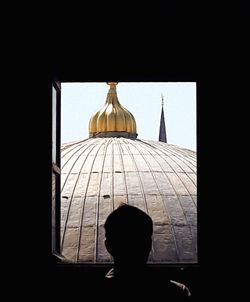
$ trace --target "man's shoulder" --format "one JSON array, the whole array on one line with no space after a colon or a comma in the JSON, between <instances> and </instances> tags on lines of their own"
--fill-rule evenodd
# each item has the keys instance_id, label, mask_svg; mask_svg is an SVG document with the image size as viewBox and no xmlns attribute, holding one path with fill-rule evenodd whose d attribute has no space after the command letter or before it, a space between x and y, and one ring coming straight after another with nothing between
<instances>
[{"instance_id":1,"label":"man's shoulder","mask_svg":"<svg viewBox=\"0 0 250 302\"><path fill-rule=\"evenodd\" d=\"M150 278L149 280L150 284L148 284L148 291L152 294L156 296L160 295L161 296L167 295L166 296L166 298L171 298L178 299L178 301L186 301L190 300L191 296L191 293L188 287L184 284L178 281L173 280L169 278L153 278L155 279Z\"/></svg>"},{"instance_id":2,"label":"man's shoulder","mask_svg":"<svg viewBox=\"0 0 250 302\"><path fill-rule=\"evenodd\" d=\"M191 293L189 289L185 284L178 282L174 280L169 280L170 285L171 284L173 291L174 291L179 294L179 295L187 298L191 297Z\"/></svg>"},{"instance_id":3,"label":"man's shoulder","mask_svg":"<svg viewBox=\"0 0 250 302\"><path fill-rule=\"evenodd\" d=\"M124 296L129 295L138 293L141 297L144 296L148 298L156 299L160 296L164 296L164 295L168 298L178 299L178 301L189 301L191 296L191 292L186 285L178 281L172 280L171 278L159 276L152 274L146 274L138 280L132 277L127 279L126 282L116 279L114 275L114 271L110 270L105 277L107 287L105 288L110 289L119 288L120 292L122 292ZM124 290L125 283L127 290Z\"/></svg>"}]
</instances>

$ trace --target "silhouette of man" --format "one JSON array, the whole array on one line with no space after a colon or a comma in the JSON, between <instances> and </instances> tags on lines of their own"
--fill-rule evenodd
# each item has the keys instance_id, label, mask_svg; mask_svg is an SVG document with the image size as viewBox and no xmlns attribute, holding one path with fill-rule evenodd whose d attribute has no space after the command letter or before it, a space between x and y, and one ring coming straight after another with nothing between
<instances>
[{"instance_id":1,"label":"silhouette of man","mask_svg":"<svg viewBox=\"0 0 250 302\"><path fill-rule=\"evenodd\" d=\"M105 245L109 253L113 256L114 264L112 269L106 274L105 278L111 287L112 292L118 290L122 292L123 297L140 296L144 295L149 298L151 294L153 299L160 293L159 289L163 290L167 298L179 299L175 301L190 301L190 293L187 287L180 283L168 279L163 281L156 276L146 266L148 258L152 245L153 222L150 216L138 208L127 204L121 204L118 208L113 211L107 218L104 225L105 231ZM126 285L126 291L124 291L124 285Z\"/></svg>"}]
</instances>

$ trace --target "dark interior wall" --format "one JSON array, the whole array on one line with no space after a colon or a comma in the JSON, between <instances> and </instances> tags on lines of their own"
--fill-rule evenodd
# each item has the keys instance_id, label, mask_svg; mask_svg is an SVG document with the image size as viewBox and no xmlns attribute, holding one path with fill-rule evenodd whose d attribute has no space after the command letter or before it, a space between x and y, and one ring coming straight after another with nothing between
<instances>
[{"instance_id":1,"label":"dark interior wall","mask_svg":"<svg viewBox=\"0 0 250 302\"><path fill-rule=\"evenodd\" d=\"M53 262L50 243L51 229L51 82L54 75L62 81L175 81L198 81L197 121L198 125L198 195L199 205L198 214L200 266L192 272L186 271L186 280L198 291L201 302L207 298L225 300L233 299L241 301L245 299L240 297L244 287L248 291L245 281L249 220L247 196L248 180L245 176L248 153L247 145L249 112L248 108L249 90L247 60L249 56L248 43L248 10L241 3L201 4L198 12L196 6L187 1L183 10L179 0L175 11L148 1L148 12L141 6L136 12L133 6L127 6L129 12L121 17L121 8L114 19L100 9L90 10L86 6L78 10L79 14L75 15L76 7L70 12L67 4L64 16L56 7L50 23L42 12L40 20L28 5L26 16L22 13L14 15L13 28L8 27L7 42L3 41L3 50L7 50L2 56L5 67L3 78L7 83L2 85L2 97L1 110L3 123L2 132L2 166L7 166L2 175L5 181L1 193L7 195L0 205L8 207L2 211L3 226L2 231L2 266L7 265L3 280L9 282L7 296L24 294L25 301L30 295L33 301L41 297L47 300L58 295L72 298L76 292L84 300L82 285L90 279L88 275L101 276L103 272L93 268L93 274L79 268L59 267ZM92 281L96 291L98 287L96 281ZM98 30L92 29L98 24ZM239 15L239 6L242 11ZM110 5L105 5L110 10Z\"/></svg>"},{"instance_id":2,"label":"dark interior wall","mask_svg":"<svg viewBox=\"0 0 250 302\"><path fill-rule=\"evenodd\" d=\"M1 205L3 225L1 235L2 257L1 270L6 267L2 285L10 300L11 294L27 300L30 296L33 302L41 297L46 301L59 295L71 302L75 292L81 301L85 298L82 286L89 279L87 271L76 268L59 268L52 259L50 241L51 229L51 82L54 75L62 81L173 81L198 80L197 120L198 124L198 198L199 202L198 217L200 266L186 275L187 282L191 283L200 295L199 301L228 300L233 299L243 301L241 294L247 289L245 274L248 257L249 217L247 197L248 179L245 175L249 154L247 146L249 113L248 106L249 93L248 68L249 49L248 45L249 11L241 2L223 3L203 3L199 5L186 1L183 8L182 1L175 1L172 8L155 2L146 2L135 9L134 5L126 5L126 12L116 3L103 3L107 11L101 9L98 3L88 1L81 7L60 5L51 13L51 4L42 12L42 6L22 8L8 19L6 41L2 41L3 77L1 111L3 120L1 135L3 177L2 192L3 196ZM102 272L93 268L93 276L101 276ZM93 281L95 293L98 289L97 282ZM112 15L111 7L119 10ZM64 14L59 10L66 7Z\"/></svg>"},{"instance_id":3,"label":"dark interior wall","mask_svg":"<svg viewBox=\"0 0 250 302\"><path fill-rule=\"evenodd\" d=\"M202 169L198 168L199 172L198 181L198 200L199 204L198 215L199 233L198 242L201 259L200 267L181 269L160 267L151 270L162 276L162 283L168 275L185 283L196 291L200 286L200 276L204 269L204 249L212 243L203 239L208 237L204 228L207 220L206 215L214 210L206 211L212 194L206 194L211 183L206 175L208 164L201 160L209 145L203 138L206 133L206 109L212 97L208 92L209 85L207 71L208 62L201 59L197 52L194 34L195 27L191 28L190 33L185 27L179 28L175 19L176 29L181 29L177 35L166 28L165 19L161 19L161 24L165 30L160 35L156 35L156 31L150 29L150 23L143 32L134 31L129 35L125 35L121 28L112 31L105 29L105 35L92 35L91 39L96 42L92 45L87 38L89 34L86 29L83 35L76 36L76 32L65 32L63 36L57 34L63 30L57 27L52 35L54 42L48 45L48 58L44 61L45 54L42 49L38 54L33 52L33 64L22 86L25 90L24 97L15 99L21 104L20 108L27 113L22 115L17 103L13 111L18 112L20 123L15 129L15 138L21 138L18 146L23 150L19 154L18 160L21 166L18 170L23 173L18 174L23 181L22 185L16 188L17 196L15 206L15 211L17 218L21 212L19 219L23 224L21 229L15 228L15 246L11 260L14 264L13 279L20 280L26 271L28 278L27 284L36 288L38 293L44 294L48 292L54 293L62 297L80 294L91 288L96 292L103 282L103 278L106 268L92 267L76 267L57 264L51 253L51 103L51 84L53 77L59 81L66 82L149 81L193 81L197 82L198 92L197 116L198 130L198 166L203 163ZM12 159L16 158L18 154L14 153ZM22 70L26 68L25 63Z\"/></svg>"}]
</instances>

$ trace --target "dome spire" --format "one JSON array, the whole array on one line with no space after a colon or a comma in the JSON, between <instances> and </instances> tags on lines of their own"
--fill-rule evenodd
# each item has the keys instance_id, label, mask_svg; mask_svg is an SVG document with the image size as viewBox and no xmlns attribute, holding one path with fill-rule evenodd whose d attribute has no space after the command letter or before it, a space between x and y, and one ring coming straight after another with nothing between
<instances>
[{"instance_id":1,"label":"dome spire","mask_svg":"<svg viewBox=\"0 0 250 302\"><path fill-rule=\"evenodd\" d=\"M160 124L159 137L159 141L161 141L167 143L166 129L165 124L164 111L163 106L164 108L164 100L163 95L161 95L162 97L162 108L161 115Z\"/></svg>"},{"instance_id":2,"label":"dome spire","mask_svg":"<svg viewBox=\"0 0 250 302\"><path fill-rule=\"evenodd\" d=\"M116 84L117 86L118 82L107 82L107 83L110 87L111 88L117 89L116 88Z\"/></svg>"},{"instance_id":3,"label":"dome spire","mask_svg":"<svg viewBox=\"0 0 250 302\"><path fill-rule=\"evenodd\" d=\"M89 122L89 137L117 137L121 136L129 138L137 138L136 127L136 122L134 116L125 108L119 102L116 90L117 82L108 82L107 84L110 86L109 89L104 106L99 110L92 115Z\"/></svg>"}]
</instances>

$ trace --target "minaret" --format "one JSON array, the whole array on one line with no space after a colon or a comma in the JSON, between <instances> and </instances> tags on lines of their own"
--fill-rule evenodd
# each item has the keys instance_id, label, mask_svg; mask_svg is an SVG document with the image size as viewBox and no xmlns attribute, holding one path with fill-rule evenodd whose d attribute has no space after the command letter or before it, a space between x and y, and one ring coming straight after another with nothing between
<instances>
[{"instance_id":1,"label":"minaret","mask_svg":"<svg viewBox=\"0 0 250 302\"><path fill-rule=\"evenodd\" d=\"M159 137L159 141L161 141L167 143L166 129L165 124L164 112L163 105L164 107L164 103L163 94L162 97L162 108L161 115L160 124Z\"/></svg>"}]
</instances>

